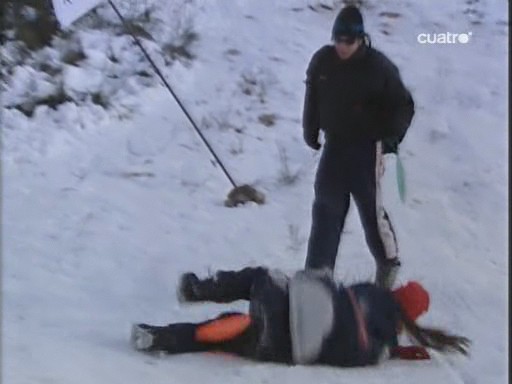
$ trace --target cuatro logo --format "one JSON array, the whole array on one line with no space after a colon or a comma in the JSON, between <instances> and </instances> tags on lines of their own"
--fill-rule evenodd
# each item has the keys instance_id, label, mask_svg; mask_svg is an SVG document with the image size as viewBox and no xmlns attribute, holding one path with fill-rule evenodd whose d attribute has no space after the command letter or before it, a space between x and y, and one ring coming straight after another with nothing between
<instances>
[{"instance_id":1,"label":"cuatro logo","mask_svg":"<svg viewBox=\"0 0 512 384\"><path fill-rule=\"evenodd\" d=\"M463 33L453 33L447 32L445 33L422 33L418 35L417 40L420 44L467 44L470 40L473 32Z\"/></svg>"}]
</instances>

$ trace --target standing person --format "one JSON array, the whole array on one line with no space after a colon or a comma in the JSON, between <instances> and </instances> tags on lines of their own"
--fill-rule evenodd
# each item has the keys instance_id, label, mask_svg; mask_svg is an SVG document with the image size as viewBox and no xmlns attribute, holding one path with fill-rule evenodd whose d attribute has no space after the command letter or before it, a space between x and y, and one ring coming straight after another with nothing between
<instances>
[{"instance_id":1,"label":"standing person","mask_svg":"<svg viewBox=\"0 0 512 384\"><path fill-rule=\"evenodd\" d=\"M315 197L312 209L312 223L307 252L306 268L334 270L341 235L352 195L357 206L368 246L376 262L376 285L388 288L392 287L400 265L396 237L388 216L382 205L379 180L383 173L383 154L397 151L398 145L402 140L414 114L414 103L410 94L403 84L397 68L385 55L372 47L364 28L362 15L356 6L345 6L337 16L332 31L333 45L325 45L313 55L307 70L306 88L303 119L304 140L308 146L316 150L320 150L319 135L320 130L324 131L325 143L315 179Z\"/></svg>"},{"instance_id":2,"label":"standing person","mask_svg":"<svg viewBox=\"0 0 512 384\"><path fill-rule=\"evenodd\" d=\"M137 324L132 327L131 342L135 349L142 351L164 351L171 354L213 351L227 352L258 361L268 361L289 364L319 364L345 367L375 365L387 357L403 359L429 359L429 354L426 347L445 352L468 353L469 342L467 338L450 334L438 329L428 328L417 325L416 319L429 309L429 293L418 283L412 282L392 291L383 289L369 283L361 283L346 287L335 282L330 276L308 271L300 271L290 278L281 273L261 267L252 268L248 267L238 271L219 271L213 276L202 280L192 273L183 274L178 291L182 301L227 303L238 300L249 300L249 313L225 312L216 318L198 323L173 323L162 326ZM401 329L412 335L419 345L399 346L397 336Z\"/></svg>"}]
</instances>

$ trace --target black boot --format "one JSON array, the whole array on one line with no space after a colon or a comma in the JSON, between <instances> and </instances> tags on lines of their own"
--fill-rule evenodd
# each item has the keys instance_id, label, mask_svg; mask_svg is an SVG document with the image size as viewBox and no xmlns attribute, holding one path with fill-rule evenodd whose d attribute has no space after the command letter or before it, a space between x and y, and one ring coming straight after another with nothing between
<instances>
[{"instance_id":1,"label":"black boot","mask_svg":"<svg viewBox=\"0 0 512 384\"><path fill-rule=\"evenodd\" d=\"M392 289L396 279L401 264L398 258L394 258L392 259L385 259L387 260L377 262L375 284L379 287L386 289Z\"/></svg>"},{"instance_id":2,"label":"black boot","mask_svg":"<svg viewBox=\"0 0 512 384\"><path fill-rule=\"evenodd\" d=\"M177 291L179 301L184 302L189 302L208 301L220 303L226 303L238 300L249 300L252 286L254 281L262 277L268 275L268 271L262 267L251 268L250 266L239 271L217 271L214 276L203 279L198 278L194 273L186 273L181 276Z\"/></svg>"},{"instance_id":3,"label":"black boot","mask_svg":"<svg viewBox=\"0 0 512 384\"><path fill-rule=\"evenodd\" d=\"M133 348L140 351L153 351L158 350L156 342L158 330L159 327L157 327L146 324L141 323L132 325L130 341Z\"/></svg>"},{"instance_id":4,"label":"black boot","mask_svg":"<svg viewBox=\"0 0 512 384\"><path fill-rule=\"evenodd\" d=\"M202 283L200 279L193 273L184 273L181 277L178 286L177 290L178 302L193 302L204 301L204 288Z\"/></svg>"},{"instance_id":5,"label":"black boot","mask_svg":"<svg viewBox=\"0 0 512 384\"><path fill-rule=\"evenodd\" d=\"M134 324L132 327L130 340L133 348L139 351L153 352L158 351L162 351L173 354L180 353L192 352L200 349L195 341L194 336L196 325L187 323L178 323L165 326L154 326L142 323L143 324Z\"/></svg>"},{"instance_id":6,"label":"black boot","mask_svg":"<svg viewBox=\"0 0 512 384\"><path fill-rule=\"evenodd\" d=\"M182 303L187 302L200 302L204 301L221 302L219 303L232 301L225 292L230 288L225 286L223 279L218 279L218 274L214 277L210 277L203 279L198 278L194 273L185 273L181 276L177 291L178 301Z\"/></svg>"},{"instance_id":7,"label":"black boot","mask_svg":"<svg viewBox=\"0 0 512 384\"><path fill-rule=\"evenodd\" d=\"M179 302L197 302L208 301L220 303L227 303L239 299L231 297L234 292L229 288L232 288L232 281L231 277L235 275L233 272L217 272L215 276L202 279L198 278L194 273L185 273L181 276L177 291L178 299Z\"/></svg>"}]
</instances>

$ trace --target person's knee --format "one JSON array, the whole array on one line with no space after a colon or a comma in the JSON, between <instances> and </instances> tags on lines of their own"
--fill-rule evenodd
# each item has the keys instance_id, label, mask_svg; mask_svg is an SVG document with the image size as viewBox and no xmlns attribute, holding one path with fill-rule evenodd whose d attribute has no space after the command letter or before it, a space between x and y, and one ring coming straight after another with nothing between
<instances>
[{"instance_id":1,"label":"person's knee","mask_svg":"<svg viewBox=\"0 0 512 384\"><path fill-rule=\"evenodd\" d=\"M286 294L287 290L288 278L284 273L276 270L269 271L268 269L263 269L260 275L254 279L251 288L251 301L267 301L270 297L274 297Z\"/></svg>"}]
</instances>

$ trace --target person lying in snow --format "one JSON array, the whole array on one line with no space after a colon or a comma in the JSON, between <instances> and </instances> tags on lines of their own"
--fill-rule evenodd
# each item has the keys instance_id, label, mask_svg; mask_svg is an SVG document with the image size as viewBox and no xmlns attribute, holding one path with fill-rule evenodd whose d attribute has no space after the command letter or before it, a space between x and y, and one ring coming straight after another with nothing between
<instances>
[{"instance_id":1,"label":"person lying in snow","mask_svg":"<svg viewBox=\"0 0 512 384\"><path fill-rule=\"evenodd\" d=\"M310 271L300 271L290 278L279 272L267 270L264 266L233 271L219 271L212 277L200 279L193 273L182 274L178 289L178 297L183 302L207 302L226 303L238 300L249 300L249 314L230 312L224 313L214 319L199 323L176 323L163 326L136 324L132 326L131 342L136 351L163 351L171 354L210 351L223 351L256 360L292 364L322 364L336 366L361 366L378 364L384 357L407 359L430 359L427 347L443 352L458 352L466 355L469 342L467 338L449 334L441 330L423 327L416 324L416 319L429 309L429 294L418 282L410 282L392 291L384 289L370 283L360 283L345 287L341 284L336 284L330 276ZM403 328L420 344L401 347L398 343L398 335Z\"/></svg>"}]
</instances>

